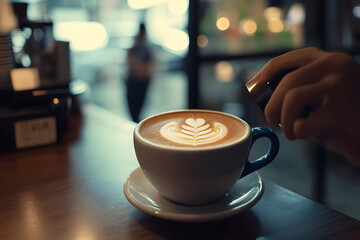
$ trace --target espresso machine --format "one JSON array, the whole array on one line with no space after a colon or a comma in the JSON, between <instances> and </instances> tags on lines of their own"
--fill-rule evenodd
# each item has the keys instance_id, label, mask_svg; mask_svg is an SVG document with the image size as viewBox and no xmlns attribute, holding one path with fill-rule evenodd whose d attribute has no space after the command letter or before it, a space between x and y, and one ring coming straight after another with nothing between
<instances>
[{"instance_id":1,"label":"espresso machine","mask_svg":"<svg viewBox=\"0 0 360 240\"><path fill-rule=\"evenodd\" d=\"M72 100L70 68L70 51L68 42L55 41L52 34L52 21L30 21L26 15L28 3L23 1L19 2L14 1L0 0L0 133L0 152L18 150L52 144L57 144L60 140L61 134L65 132L67 128L69 114ZM22 37L21 41L15 41ZM19 46L18 42L24 43Z\"/></svg>"}]
</instances>

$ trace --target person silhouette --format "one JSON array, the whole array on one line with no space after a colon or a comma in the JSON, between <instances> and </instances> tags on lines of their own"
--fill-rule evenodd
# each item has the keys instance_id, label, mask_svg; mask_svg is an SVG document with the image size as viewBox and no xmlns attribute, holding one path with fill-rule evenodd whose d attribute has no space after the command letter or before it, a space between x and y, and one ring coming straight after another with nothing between
<instances>
[{"instance_id":1,"label":"person silhouette","mask_svg":"<svg viewBox=\"0 0 360 240\"><path fill-rule=\"evenodd\" d=\"M128 75L126 80L127 92L127 100L130 114L134 122L139 122L140 118L140 113L144 104L146 96L151 79L153 70L154 60L154 55L151 47L147 39L147 34L145 24L141 23L139 26L139 31L135 39L134 44L127 52Z\"/></svg>"}]
</instances>

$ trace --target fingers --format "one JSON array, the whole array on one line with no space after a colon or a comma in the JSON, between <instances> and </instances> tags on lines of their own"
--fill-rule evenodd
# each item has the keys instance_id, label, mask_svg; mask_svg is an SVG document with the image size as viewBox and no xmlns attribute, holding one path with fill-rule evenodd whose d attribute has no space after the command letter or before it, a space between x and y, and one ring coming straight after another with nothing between
<instances>
[{"instance_id":1,"label":"fingers","mask_svg":"<svg viewBox=\"0 0 360 240\"><path fill-rule=\"evenodd\" d=\"M329 130L330 128L326 125L327 123L322 120L321 117L316 116L317 114L318 113L314 113L314 115L312 115L307 118L302 118L296 119L293 125L293 129L294 135L296 139L303 139L310 140L314 142L323 146L325 146L328 139L330 139L333 134L334 133Z\"/></svg>"},{"instance_id":2,"label":"fingers","mask_svg":"<svg viewBox=\"0 0 360 240\"><path fill-rule=\"evenodd\" d=\"M305 106L310 105L316 105L324 99L326 93L326 89L323 83L316 83L315 84L311 84L295 88L289 91L284 98L281 111L281 125L285 135L288 139L292 140L298 137L295 133L293 126L295 121L300 118L303 118L302 114Z\"/></svg>"},{"instance_id":3,"label":"fingers","mask_svg":"<svg viewBox=\"0 0 360 240\"><path fill-rule=\"evenodd\" d=\"M316 48L311 47L307 48L296 50L291 51L271 59L246 85L248 89L254 88L257 84L264 83L268 81L282 72L287 70L294 69L304 66L314 61L322 56L327 53L323 51Z\"/></svg>"},{"instance_id":4,"label":"fingers","mask_svg":"<svg viewBox=\"0 0 360 240\"><path fill-rule=\"evenodd\" d=\"M322 60L325 58L320 58L313 62L305 66L291 72L284 77L275 90L266 107L265 108L265 115L268 122L272 125L278 125L281 120L281 113L285 95L293 89L298 87L317 82L321 81L329 72L325 70L328 66L325 61Z\"/></svg>"},{"instance_id":5,"label":"fingers","mask_svg":"<svg viewBox=\"0 0 360 240\"><path fill-rule=\"evenodd\" d=\"M272 59L266 64L262 70L262 78L267 78L270 76L274 76L281 72L286 70L299 68L304 66L315 61L320 58L326 54L328 54L323 51L315 48L309 47L311 48L307 48L296 50L291 51L281 55Z\"/></svg>"}]
</instances>

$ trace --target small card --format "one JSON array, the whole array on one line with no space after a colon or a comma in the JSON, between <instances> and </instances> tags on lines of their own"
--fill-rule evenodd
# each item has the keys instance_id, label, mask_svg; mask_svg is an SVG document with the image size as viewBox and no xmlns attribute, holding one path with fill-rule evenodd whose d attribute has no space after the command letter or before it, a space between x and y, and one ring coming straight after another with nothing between
<instances>
[{"instance_id":1,"label":"small card","mask_svg":"<svg viewBox=\"0 0 360 240\"><path fill-rule=\"evenodd\" d=\"M43 118L39 118L27 120L19 121L15 122L15 136L16 148L19 149L30 147L38 146L48 144L56 143L57 139L56 121L55 117L45 117Z\"/></svg>"}]
</instances>

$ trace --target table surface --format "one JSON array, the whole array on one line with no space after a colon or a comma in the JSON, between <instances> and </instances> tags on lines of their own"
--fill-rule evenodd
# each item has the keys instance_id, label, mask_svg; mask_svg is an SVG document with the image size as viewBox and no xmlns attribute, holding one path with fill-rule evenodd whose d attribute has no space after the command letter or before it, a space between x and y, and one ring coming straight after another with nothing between
<instances>
[{"instance_id":1,"label":"table surface","mask_svg":"<svg viewBox=\"0 0 360 240\"><path fill-rule=\"evenodd\" d=\"M273 239L360 239L360 222L265 180L265 192L259 202L249 210L227 219L219 221L200 223L186 223L164 220L143 213L128 202L123 193L123 185L129 175L138 165L133 149L132 132L135 124L94 105L87 105L82 108L82 114L72 114L68 131L63 135L59 144L14 152L0 154L0 239L123 239L240 239L268 238Z\"/></svg>"}]
</instances>

